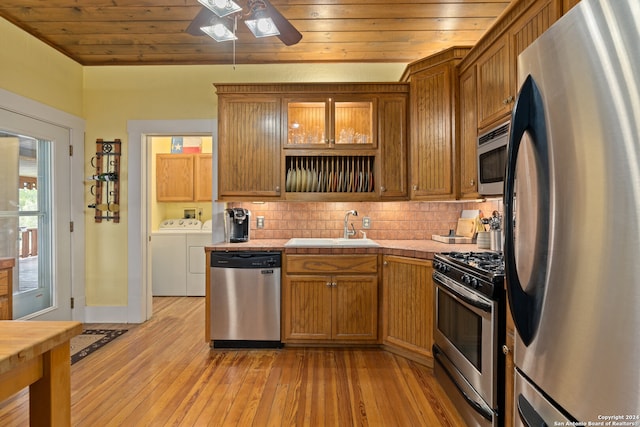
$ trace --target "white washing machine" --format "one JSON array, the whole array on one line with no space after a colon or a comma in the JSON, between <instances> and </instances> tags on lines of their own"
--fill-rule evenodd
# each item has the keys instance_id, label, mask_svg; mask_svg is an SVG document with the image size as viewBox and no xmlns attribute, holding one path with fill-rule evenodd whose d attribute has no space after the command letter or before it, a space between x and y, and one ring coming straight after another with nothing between
<instances>
[{"instance_id":1,"label":"white washing machine","mask_svg":"<svg viewBox=\"0 0 640 427\"><path fill-rule=\"evenodd\" d=\"M157 232L152 233L151 239L152 247L152 296L205 296L205 256L204 247L210 244L212 240L211 222L207 221L208 225L204 229L201 221L194 219L169 219L162 221Z\"/></svg>"}]
</instances>

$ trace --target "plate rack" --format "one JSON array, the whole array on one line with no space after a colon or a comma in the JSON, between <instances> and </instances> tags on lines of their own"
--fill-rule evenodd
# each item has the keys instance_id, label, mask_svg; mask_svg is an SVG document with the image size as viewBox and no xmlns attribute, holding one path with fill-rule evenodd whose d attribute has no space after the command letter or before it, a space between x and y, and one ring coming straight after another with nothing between
<instances>
[{"instance_id":1,"label":"plate rack","mask_svg":"<svg viewBox=\"0 0 640 427\"><path fill-rule=\"evenodd\" d=\"M287 193L373 193L375 189L374 176L375 156L351 155L353 156L286 156L286 168L285 187Z\"/></svg>"},{"instance_id":2,"label":"plate rack","mask_svg":"<svg viewBox=\"0 0 640 427\"><path fill-rule=\"evenodd\" d=\"M121 153L121 140L105 141L102 139L96 139L96 154L91 160L91 164L95 169L95 174L87 178L91 183L91 194L94 198L95 202L87 207L95 209L94 219L96 223L100 223L104 220L119 224L120 216L119 193L120 165Z\"/></svg>"}]
</instances>

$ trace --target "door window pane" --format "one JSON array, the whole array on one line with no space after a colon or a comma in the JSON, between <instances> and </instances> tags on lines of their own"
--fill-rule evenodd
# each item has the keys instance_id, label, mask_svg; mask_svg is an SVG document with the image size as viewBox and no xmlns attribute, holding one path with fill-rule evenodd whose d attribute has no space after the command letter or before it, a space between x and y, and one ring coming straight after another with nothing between
<instances>
[{"instance_id":1,"label":"door window pane","mask_svg":"<svg viewBox=\"0 0 640 427\"><path fill-rule=\"evenodd\" d=\"M17 319L51 307L53 302L52 295L51 258L51 211L50 182L51 142L22 135L13 135L7 132L0 132L0 157L3 159L1 177L6 184L0 196L0 233L3 237L0 249L0 256L13 257L17 259L17 267L14 271L13 291L14 295L13 318Z\"/></svg>"}]
</instances>

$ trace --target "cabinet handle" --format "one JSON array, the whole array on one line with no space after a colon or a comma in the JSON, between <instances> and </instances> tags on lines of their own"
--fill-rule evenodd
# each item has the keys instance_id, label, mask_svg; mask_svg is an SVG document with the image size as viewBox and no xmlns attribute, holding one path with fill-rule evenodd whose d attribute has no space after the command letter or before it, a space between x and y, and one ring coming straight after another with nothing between
<instances>
[{"instance_id":1,"label":"cabinet handle","mask_svg":"<svg viewBox=\"0 0 640 427\"><path fill-rule=\"evenodd\" d=\"M332 283L331 282L327 282L326 285L327 287L331 287L332 285Z\"/></svg>"},{"instance_id":2,"label":"cabinet handle","mask_svg":"<svg viewBox=\"0 0 640 427\"><path fill-rule=\"evenodd\" d=\"M475 185L475 180L473 179L470 180L470 185L473 186Z\"/></svg>"},{"instance_id":3,"label":"cabinet handle","mask_svg":"<svg viewBox=\"0 0 640 427\"><path fill-rule=\"evenodd\" d=\"M387 191L386 188L387 187L381 186L380 185L380 189L381 193L383 193Z\"/></svg>"},{"instance_id":4,"label":"cabinet handle","mask_svg":"<svg viewBox=\"0 0 640 427\"><path fill-rule=\"evenodd\" d=\"M418 185L414 184L412 187L413 191L417 191L418 189Z\"/></svg>"},{"instance_id":5,"label":"cabinet handle","mask_svg":"<svg viewBox=\"0 0 640 427\"><path fill-rule=\"evenodd\" d=\"M276 186L275 188L275 192L280 193L281 189L280 190L280 186Z\"/></svg>"},{"instance_id":6,"label":"cabinet handle","mask_svg":"<svg viewBox=\"0 0 640 427\"><path fill-rule=\"evenodd\" d=\"M332 285L332 287L337 287L337 282L333 282Z\"/></svg>"},{"instance_id":7,"label":"cabinet handle","mask_svg":"<svg viewBox=\"0 0 640 427\"><path fill-rule=\"evenodd\" d=\"M514 98L513 96L511 96L507 97L507 98L503 100L503 104L506 105L512 102L513 102Z\"/></svg>"},{"instance_id":8,"label":"cabinet handle","mask_svg":"<svg viewBox=\"0 0 640 427\"><path fill-rule=\"evenodd\" d=\"M503 354L508 355L510 352L510 350L508 346L503 344L502 349Z\"/></svg>"},{"instance_id":9,"label":"cabinet handle","mask_svg":"<svg viewBox=\"0 0 640 427\"><path fill-rule=\"evenodd\" d=\"M385 266L389 265L388 264L388 261L384 261L383 264Z\"/></svg>"}]
</instances>

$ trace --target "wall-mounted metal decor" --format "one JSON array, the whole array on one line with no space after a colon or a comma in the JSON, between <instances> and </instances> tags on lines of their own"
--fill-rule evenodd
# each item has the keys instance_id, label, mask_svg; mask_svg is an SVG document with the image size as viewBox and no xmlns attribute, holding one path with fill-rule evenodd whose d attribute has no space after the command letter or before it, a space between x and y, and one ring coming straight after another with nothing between
<instances>
[{"instance_id":1,"label":"wall-mounted metal decor","mask_svg":"<svg viewBox=\"0 0 640 427\"><path fill-rule=\"evenodd\" d=\"M120 166L121 150L121 139L116 139L113 141L104 141L101 139L96 139L96 154L91 160L91 164L95 169L95 173L86 179L92 182L91 189L91 194L95 199L93 204L88 205L89 208L95 209L94 221L99 223L104 220L119 223L120 216L119 193Z\"/></svg>"}]
</instances>

